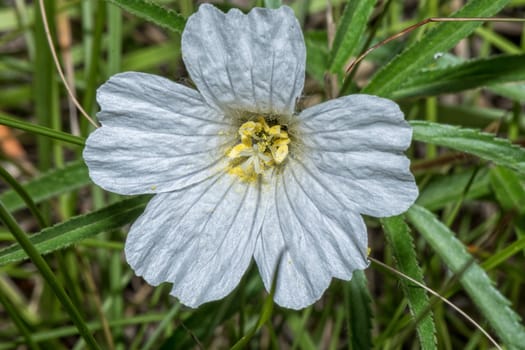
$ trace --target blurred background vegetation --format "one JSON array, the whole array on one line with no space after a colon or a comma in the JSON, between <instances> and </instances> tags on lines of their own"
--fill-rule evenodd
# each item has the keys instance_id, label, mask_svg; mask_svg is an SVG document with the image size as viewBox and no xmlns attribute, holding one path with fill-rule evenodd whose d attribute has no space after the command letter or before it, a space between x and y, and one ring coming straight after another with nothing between
<instances>
[{"instance_id":1,"label":"blurred background vegetation","mask_svg":"<svg viewBox=\"0 0 525 350\"><path fill-rule=\"evenodd\" d=\"M0 176L2 180L0 243L0 257L0 349L79 349L99 347L105 349L221 349L231 347L245 335L248 348L317 349L486 349L494 347L478 329L442 302L374 262L365 274L357 273L351 282L335 281L319 302L300 312L275 307L263 327L256 326L267 297L255 267L251 268L240 285L229 297L194 310L185 308L169 295L170 285L153 288L135 276L122 257L127 225L141 213L148 198L125 198L106 193L91 183L81 158L82 144L92 128L75 108L58 75L46 37L38 1L6 0L0 8ZM375 50L344 80L346 67L362 50L428 17L448 16L465 6L465 0L387 1L298 0L283 2L293 8L303 28L308 52L306 85L299 109L341 95L362 91L398 100L414 128L414 143L409 152L421 194L415 209L407 215L409 227L402 217L384 220L368 219L371 256L425 283L465 311L507 348L525 349L525 332L518 318L525 316L525 155L524 146L525 60L525 30L522 22L429 24ZM93 117L97 110L95 89L113 74L129 70L155 73L184 84L190 83L181 59L180 35L185 19L197 9L198 1L157 1L151 5L138 0L45 0L45 7L52 39L67 80L84 109ZM465 8L464 17L525 17L525 0L471 0ZM246 11L255 6L276 6L280 1L214 1L223 11L233 7ZM66 289L72 304L68 307L59 288ZM23 236L31 238L28 250L23 249ZM45 261L35 258L36 249L45 254ZM10 212L16 221L9 222Z\"/></svg>"}]
</instances>

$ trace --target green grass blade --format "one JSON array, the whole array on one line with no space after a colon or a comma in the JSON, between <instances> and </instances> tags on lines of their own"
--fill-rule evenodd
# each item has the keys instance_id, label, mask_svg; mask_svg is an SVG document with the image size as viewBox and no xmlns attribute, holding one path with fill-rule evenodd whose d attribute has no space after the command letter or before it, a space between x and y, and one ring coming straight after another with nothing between
<instances>
[{"instance_id":1,"label":"green grass blade","mask_svg":"<svg viewBox=\"0 0 525 350\"><path fill-rule=\"evenodd\" d=\"M364 0L360 1L348 1L337 29L330 56L330 61L329 70L334 73L341 73L349 58L357 54L358 45L367 27L367 23L377 1L378 0Z\"/></svg>"},{"instance_id":2,"label":"green grass blade","mask_svg":"<svg viewBox=\"0 0 525 350\"><path fill-rule=\"evenodd\" d=\"M3 307L4 311L8 314L10 319L22 335L24 339L26 344L30 349L35 350L39 350L40 348L34 340L31 332L24 321L18 309L11 302L8 298L4 293L3 289L0 286L0 303Z\"/></svg>"},{"instance_id":3,"label":"green grass blade","mask_svg":"<svg viewBox=\"0 0 525 350\"><path fill-rule=\"evenodd\" d=\"M473 258L467 251L465 246L456 238L455 234L451 231L430 212L422 207L415 205L406 213L409 220L453 272L458 273L463 272L459 278L460 282L473 301L503 342L511 349L523 349L525 342L525 330L518 315L510 308L510 303L496 288L486 273L476 262L472 262ZM471 265L465 270L466 265Z\"/></svg>"},{"instance_id":4,"label":"green grass blade","mask_svg":"<svg viewBox=\"0 0 525 350\"><path fill-rule=\"evenodd\" d=\"M100 349L92 334L88 328L86 323L76 307L60 284L49 266L39 253L37 249L31 242L29 238L0 201L0 219L12 233L25 255L29 257L37 268L45 280L49 285L64 308L69 315L76 326L80 334L83 338L90 349Z\"/></svg>"},{"instance_id":5,"label":"green grass blade","mask_svg":"<svg viewBox=\"0 0 525 350\"><path fill-rule=\"evenodd\" d=\"M43 216L40 212L35 203L29 194L23 186L6 170L0 166L0 176L12 189L25 204L34 216L38 222L41 230L42 229L48 226L47 220Z\"/></svg>"},{"instance_id":6,"label":"green grass blade","mask_svg":"<svg viewBox=\"0 0 525 350\"><path fill-rule=\"evenodd\" d=\"M326 31L306 31L304 34L307 52L306 67L307 74L308 74L319 82L319 84L324 85L325 81L324 82L329 52L328 48Z\"/></svg>"},{"instance_id":7,"label":"green grass blade","mask_svg":"<svg viewBox=\"0 0 525 350\"><path fill-rule=\"evenodd\" d=\"M522 252L525 248L525 236L523 236L507 246L491 255L488 259L483 262L482 267L488 270L493 269L499 265L509 261L512 257Z\"/></svg>"},{"instance_id":8,"label":"green grass blade","mask_svg":"<svg viewBox=\"0 0 525 350\"><path fill-rule=\"evenodd\" d=\"M429 96L456 92L501 83L525 81L525 55L503 55L493 57L480 59L476 59L459 64L442 68L425 70L420 71L409 78L407 82L391 94L391 98L399 98Z\"/></svg>"},{"instance_id":9,"label":"green grass blade","mask_svg":"<svg viewBox=\"0 0 525 350\"><path fill-rule=\"evenodd\" d=\"M516 211L521 214L525 213L525 190L521 182L522 178L512 170L502 167L493 167L490 172L490 179L492 187L501 206L506 210Z\"/></svg>"},{"instance_id":10,"label":"green grass blade","mask_svg":"<svg viewBox=\"0 0 525 350\"><path fill-rule=\"evenodd\" d=\"M385 234L393 250L395 260L399 271L424 284L422 271L417 260L413 239L410 233L409 228L402 216L397 216L381 219ZM423 289L416 287L409 281L401 278L401 284L405 295L412 315L417 322L416 327L421 349L437 349L435 336L436 330L427 294Z\"/></svg>"},{"instance_id":11,"label":"green grass blade","mask_svg":"<svg viewBox=\"0 0 525 350\"><path fill-rule=\"evenodd\" d=\"M94 212L84 215L77 216L49 228L43 230L29 238L31 244L37 250L39 254L44 254L64 248L82 240L100 233L110 231L121 227L135 220L144 210L146 204L150 197L148 196L141 196L124 200ZM16 244L0 251L0 266L10 263L17 262L29 257L26 252L20 245Z\"/></svg>"},{"instance_id":12,"label":"green grass blade","mask_svg":"<svg viewBox=\"0 0 525 350\"><path fill-rule=\"evenodd\" d=\"M423 68L433 58L436 53L445 52L452 48L456 43L473 32L476 28L480 26L482 22L448 22L436 24L435 28L422 37L421 41L415 43L394 59L374 76L368 85L363 89L363 93L368 93L382 96L389 97L406 81L407 77L415 75L417 71ZM477 0L468 2L464 7L450 17L489 17L494 15L500 11L510 0Z\"/></svg>"},{"instance_id":13,"label":"green grass blade","mask_svg":"<svg viewBox=\"0 0 525 350\"><path fill-rule=\"evenodd\" d=\"M525 149L512 144L506 139L499 138L494 135L477 130L464 128L460 128L455 126L419 121L411 121L410 123L413 128L413 139L419 141L446 147L474 155L488 161L525 173Z\"/></svg>"},{"instance_id":14,"label":"green grass blade","mask_svg":"<svg viewBox=\"0 0 525 350\"><path fill-rule=\"evenodd\" d=\"M421 191L416 203L431 210L440 209L451 203L454 203L460 200L473 174L474 170L470 170L464 172L440 176L434 179L425 186ZM466 194L464 200L476 199L491 193L489 173L487 168L479 170L475 177Z\"/></svg>"},{"instance_id":15,"label":"green grass blade","mask_svg":"<svg viewBox=\"0 0 525 350\"><path fill-rule=\"evenodd\" d=\"M131 13L136 16L152 22L160 26L175 32L181 33L185 25L185 18L178 13L170 9L165 8L153 2L142 0L106 0L112 3Z\"/></svg>"},{"instance_id":16,"label":"green grass blade","mask_svg":"<svg viewBox=\"0 0 525 350\"><path fill-rule=\"evenodd\" d=\"M280 7L281 5L282 7L282 1L280 0L264 0L264 6L267 8L275 9Z\"/></svg>"},{"instance_id":17,"label":"green grass blade","mask_svg":"<svg viewBox=\"0 0 525 350\"><path fill-rule=\"evenodd\" d=\"M83 161L78 161L70 163L61 169L54 169L29 182L22 185L27 193L36 204L50 198L82 187L91 183L91 181L88 175L88 171ZM23 208L25 203L16 192L12 190L8 190L0 195L0 199L9 211L14 211Z\"/></svg>"},{"instance_id":18,"label":"green grass blade","mask_svg":"<svg viewBox=\"0 0 525 350\"><path fill-rule=\"evenodd\" d=\"M22 121L9 116L5 114L0 112L0 124L2 124L14 128L26 131L34 134L48 137L57 140L63 141L75 145L84 146L85 141L84 138L72 135L71 134L56 130L46 127Z\"/></svg>"},{"instance_id":19,"label":"green grass blade","mask_svg":"<svg viewBox=\"0 0 525 350\"><path fill-rule=\"evenodd\" d=\"M347 326L350 337L351 349L372 349L372 321L373 315L371 307L371 297L368 289L366 276L363 271L354 271L352 277L351 281L345 284L347 293L345 293L345 307L348 311L350 317L347 318Z\"/></svg>"}]
</instances>

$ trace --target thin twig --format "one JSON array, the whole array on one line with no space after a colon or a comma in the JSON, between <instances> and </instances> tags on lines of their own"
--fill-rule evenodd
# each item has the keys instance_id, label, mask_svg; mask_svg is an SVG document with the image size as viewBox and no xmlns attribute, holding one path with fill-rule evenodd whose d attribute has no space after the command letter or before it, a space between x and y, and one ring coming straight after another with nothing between
<instances>
[{"instance_id":1,"label":"thin twig","mask_svg":"<svg viewBox=\"0 0 525 350\"><path fill-rule=\"evenodd\" d=\"M471 323L486 336L489 341L499 350L503 350L499 344L493 339L487 331L467 314L458 307L441 295L418 281L403 273L391 267L376 259L369 256L368 259L375 263L396 274L408 280L413 283L422 288L442 301L451 307L460 314Z\"/></svg>"},{"instance_id":2,"label":"thin twig","mask_svg":"<svg viewBox=\"0 0 525 350\"><path fill-rule=\"evenodd\" d=\"M39 0L39 4L40 8L46 36L55 65L61 79L67 91L73 102L77 108L81 113L94 127L98 128L99 126L88 114L82 107L76 98L69 85L65 77L59 62L51 35L48 22L45 8L43 0Z\"/></svg>"},{"instance_id":3,"label":"thin twig","mask_svg":"<svg viewBox=\"0 0 525 350\"><path fill-rule=\"evenodd\" d=\"M354 66L365 58L369 53L382 46L405 35L418 28L429 23L442 22L525 22L525 19L517 18L493 18L487 17L467 18L435 17L431 17L433 18L428 18L408 27L386 39L383 40L377 44L369 48L362 54L350 64L346 71L347 75L353 71Z\"/></svg>"}]
</instances>

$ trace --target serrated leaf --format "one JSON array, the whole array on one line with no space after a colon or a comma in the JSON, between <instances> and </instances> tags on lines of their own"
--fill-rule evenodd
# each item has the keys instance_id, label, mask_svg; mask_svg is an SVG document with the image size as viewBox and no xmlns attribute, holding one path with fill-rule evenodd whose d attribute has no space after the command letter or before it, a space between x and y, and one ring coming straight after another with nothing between
<instances>
[{"instance_id":1,"label":"serrated leaf","mask_svg":"<svg viewBox=\"0 0 525 350\"><path fill-rule=\"evenodd\" d=\"M358 45L366 29L369 18L373 10L377 0L362 0L360 1L348 1L340 21L338 25L332 48L330 55L330 63L329 70L335 73L340 73L345 65L349 58L356 54L358 49Z\"/></svg>"},{"instance_id":2,"label":"serrated leaf","mask_svg":"<svg viewBox=\"0 0 525 350\"><path fill-rule=\"evenodd\" d=\"M100 233L110 231L121 227L135 220L143 211L151 196L141 196L124 200L104 208L85 215L77 216L49 228L47 228L38 233L31 235L30 240L40 253L44 254L64 248L82 240ZM17 262L28 258L25 252L17 243L0 251L0 266L10 263Z\"/></svg>"},{"instance_id":3,"label":"serrated leaf","mask_svg":"<svg viewBox=\"0 0 525 350\"><path fill-rule=\"evenodd\" d=\"M451 66L435 69L429 69L423 70L409 77L404 84L390 95L393 98L399 98L429 96L455 92L502 83L524 81L525 79L525 55L501 55L488 58L476 59Z\"/></svg>"},{"instance_id":4,"label":"serrated leaf","mask_svg":"<svg viewBox=\"0 0 525 350\"><path fill-rule=\"evenodd\" d=\"M492 187L500 204L504 209L516 211L521 214L525 213L525 190L522 181L523 179L518 176L515 171L502 167L493 167L490 172L490 178Z\"/></svg>"},{"instance_id":5,"label":"serrated leaf","mask_svg":"<svg viewBox=\"0 0 525 350\"><path fill-rule=\"evenodd\" d=\"M402 216L397 216L380 219L388 240L393 250L395 260L399 271L424 284L423 275L417 259L412 236L409 229ZM414 319L418 321L416 327L421 349L436 349L436 330L427 294L423 289L404 279L400 279L403 290L408 302L409 307Z\"/></svg>"},{"instance_id":6,"label":"serrated leaf","mask_svg":"<svg viewBox=\"0 0 525 350\"><path fill-rule=\"evenodd\" d=\"M421 191L416 203L431 210L440 209L450 203L454 203L461 199L468 184L473 174L474 170L465 171L465 172L446 175L437 177L427 184ZM464 198L466 200L476 199L491 193L489 173L488 169L485 168L478 171Z\"/></svg>"},{"instance_id":7,"label":"serrated leaf","mask_svg":"<svg viewBox=\"0 0 525 350\"><path fill-rule=\"evenodd\" d=\"M436 53L446 52L459 42L459 41L473 32L483 22L449 22L436 24L435 27L422 37L420 41L416 42L376 73L370 82L361 92L387 97L390 97L399 87L403 85L407 78L413 76L416 72L424 67L433 58ZM450 17L489 17L494 15L500 11L510 0L477 0L468 2L464 7Z\"/></svg>"},{"instance_id":8,"label":"serrated leaf","mask_svg":"<svg viewBox=\"0 0 525 350\"><path fill-rule=\"evenodd\" d=\"M144 19L165 28L175 32L182 33L184 28L186 19L180 14L170 9L161 6L153 2L144 0L106 0L118 6L136 16Z\"/></svg>"},{"instance_id":9,"label":"serrated leaf","mask_svg":"<svg viewBox=\"0 0 525 350\"><path fill-rule=\"evenodd\" d=\"M525 339L525 329L520 322L520 317L511 309L509 301L495 288L493 283L485 272L467 251L466 247L456 238L455 234L451 231L430 212L422 207L415 205L406 213L409 220L441 258L452 272L461 274L459 281L472 300L503 342L511 349L524 349Z\"/></svg>"},{"instance_id":10,"label":"serrated leaf","mask_svg":"<svg viewBox=\"0 0 525 350\"><path fill-rule=\"evenodd\" d=\"M77 161L68 164L63 168L55 169L36 178L22 185L36 204L50 198L82 187L92 183L88 175L88 171L83 161ZM4 203L5 207L10 211L14 211L25 207L24 201L20 198L16 192L12 190L8 190L0 195L0 201Z\"/></svg>"},{"instance_id":11,"label":"serrated leaf","mask_svg":"<svg viewBox=\"0 0 525 350\"><path fill-rule=\"evenodd\" d=\"M474 155L497 164L514 169L525 174L525 149L511 143L506 139L499 138L494 135L477 130L442 124L422 121L411 121L410 123L413 128L413 139L419 141L446 147Z\"/></svg>"},{"instance_id":12,"label":"serrated leaf","mask_svg":"<svg viewBox=\"0 0 525 350\"><path fill-rule=\"evenodd\" d=\"M363 271L353 271L352 280L348 283L349 293L349 302L345 306L349 308L350 318L349 327L350 337L350 341L352 345L352 349L372 349L372 320L371 297L368 289L366 276Z\"/></svg>"}]
</instances>

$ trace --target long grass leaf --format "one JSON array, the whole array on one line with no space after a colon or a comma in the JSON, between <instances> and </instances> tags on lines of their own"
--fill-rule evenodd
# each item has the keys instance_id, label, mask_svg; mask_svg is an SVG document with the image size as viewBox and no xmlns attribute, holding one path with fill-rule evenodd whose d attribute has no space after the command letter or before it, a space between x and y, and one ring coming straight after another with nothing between
<instances>
[{"instance_id":1,"label":"long grass leaf","mask_svg":"<svg viewBox=\"0 0 525 350\"><path fill-rule=\"evenodd\" d=\"M345 297L345 304L350 316L347 324L350 335L350 342L352 346L351 349L372 349L372 321L373 315L371 307L371 297L368 289L366 276L363 271L354 271L351 281L348 284L347 294Z\"/></svg>"},{"instance_id":2,"label":"long grass leaf","mask_svg":"<svg viewBox=\"0 0 525 350\"><path fill-rule=\"evenodd\" d=\"M20 227L10 213L6 209L4 205L0 201L0 218L15 238L24 254L30 258L35 265L58 299L71 318L83 338L90 349L100 349L96 341L88 328L86 323L75 305L60 284L48 264L42 257L27 235Z\"/></svg>"},{"instance_id":3,"label":"long grass leaf","mask_svg":"<svg viewBox=\"0 0 525 350\"><path fill-rule=\"evenodd\" d=\"M329 70L337 74L342 70L349 58L353 55L357 54L358 45L366 29L368 21L377 0L364 0L360 1L348 1L337 29L330 56L330 63Z\"/></svg>"},{"instance_id":4,"label":"long grass leaf","mask_svg":"<svg viewBox=\"0 0 525 350\"><path fill-rule=\"evenodd\" d=\"M383 68L377 72L370 82L363 90L363 92L382 96L389 97L411 76L421 69L433 58L435 54L448 51L462 39L472 33L475 29L481 25L481 22L449 22L437 24L434 29L423 36L421 40L412 45ZM494 15L500 11L510 0L477 0L468 2L464 7L450 17L489 17Z\"/></svg>"},{"instance_id":5,"label":"long grass leaf","mask_svg":"<svg viewBox=\"0 0 525 350\"><path fill-rule=\"evenodd\" d=\"M431 96L446 93L451 93L481 87L485 87L494 84L513 82L525 81L525 54L520 55L506 55L496 56L488 58L476 59L455 65L442 68L430 69L420 71L409 78L401 87L391 94L391 98L403 98L410 97Z\"/></svg>"},{"instance_id":6,"label":"long grass leaf","mask_svg":"<svg viewBox=\"0 0 525 350\"><path fill-rule=\"evenodd\" d=\"M88 175L88 171L83 161L78 161L67 164L64 168L51 170L37 178L30 181L22 185L27 193L35 203L38 203L58 195L69 192L92 183ZM0 199L9 211L14 211L23 208L25 203L21 197L13 190L9 190L0 194Z\"/></svg>"},{"instance_id":7,"label":"long grass leaf","mask_svg":"<svg viewBox=\"0 0 525 350\"><path fill-rule=\"evenodd\" d=\"M44 254L64 248L82 240L100 233L110 231L118 228L133 221L142 213L150 196L141 196L125 200L88 214L75 217L49 228L44 229L38 233L31 236L29 240L39 254ZM26 252L20 245L16 244L0 251L0 266L10 263L16 262L29 258Z\"/></svg>"},{"instance_id":8,"label":"long grass leaf","mask_svg":"<svg viewBox=\"0 0 525 350\"><path fill-rule=\"evenodd\" d=\"M185 18L178 13L170 9L165 8L158 4L150 1L140 0L106 0L139 17L145 19L165 28L175 32L181 33L185 24Z\"/></svg>"},{"instance_id":9,"label":"long grass leaf","mask_svg":"<svg viewBox=\"0 0 525 350\"><path fill-rule=\"evenodd\" d=\"M452 272L458 273L462 272L459 281L483 315L506 345L512 349L525 349L525 329L520 322L520 317L511 309L509 301L495 288L493 283L485 272L467 251L466 247L457 239L452 231L435 217L432 213L420 206L414 205L407 213L407 218L441 258Z\"/></svg>"},{"instance_id":10,"label":"long grass leaf","mask_svg":"<svg viewBox=\"0 0 525 350\"><path fill-rule=\"evenodd\" d=\"M410 121L413 128L413 139L419 141L446 147L474 155L488 161L525 173L525 149L510 143L507 139L499 138L494 135L482 132L482 131L441 124L422 121Z\"/></svg>"},{"instance_id":11,"label":"long grass leaf","mask_svg":"<svg viewBox=\"0 0 525 350\"><path fill-rule=\"evenodd\" d=\"M422 271L417 260L416 254L412 237L408 226L401 215L396 217L385 218L381 220L387 238L393 250L395 260L399 271L424 284ZM429 302L429 298L423 289L419 288L414 288L413 284L405 279L401 279L401 284L409 306L412 315L417 322L417 333L420 343L421 349L436 349L436 330Z\"/></svg>"},{"instance_id":12,"label":"long grass leaf","mask_svg":"<svg viewBox=\"0 0 525 350\"><path fill-rule=\"evenodd\" d=\"M63 141L75 145L84 146L85 141L84 138L76 136L60 131L56 130L46 127L22 121L9 116L5 114L0 112L0 124L25 131L57 140Z\"/></svg>"}]
</instances>

